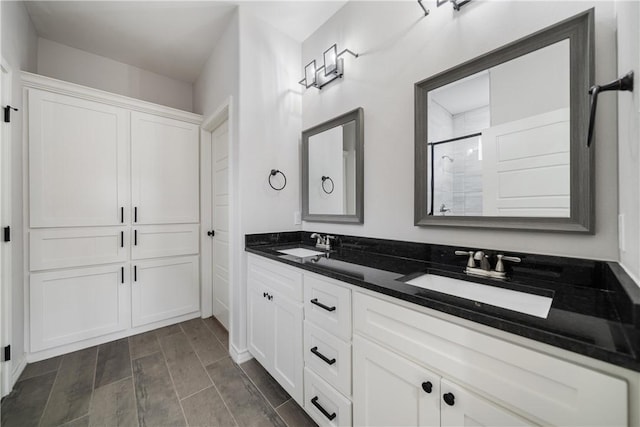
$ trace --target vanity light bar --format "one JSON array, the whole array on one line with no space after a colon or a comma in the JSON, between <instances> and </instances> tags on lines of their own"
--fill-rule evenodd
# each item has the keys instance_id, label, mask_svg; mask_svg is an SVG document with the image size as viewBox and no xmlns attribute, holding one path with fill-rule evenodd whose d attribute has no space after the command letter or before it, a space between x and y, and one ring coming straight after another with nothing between
<instances>
[{"instance_id":1,"label":"vanity light bar","mask_svg":"<svg viewBox=\"0 0 640 427\"><path fill-rule=\"evenodd\" d=\"M349 49L345 49L337 54L337 46L335 43L323 53L323 65L317 69L315 59L305 66L305 76L298 83L307 88L313 87L320 89L335 79L343 77L344 73L344 60L340 57L348 53L356 58L360 55L354 52Z\"/></svg>"},{"instance_id":2,"label":"vanity light bar","mask_svg":"<svg viewBox=\"0 0 640 427\"><path fill-rule=\"evenodd\" d=\"M437 3L437 7L439 7L449 2L451 2L453 5L454 10L458 11L465 5L471 1L472 0L437 0L436 5Z\"/></svg>"}]
</instances>

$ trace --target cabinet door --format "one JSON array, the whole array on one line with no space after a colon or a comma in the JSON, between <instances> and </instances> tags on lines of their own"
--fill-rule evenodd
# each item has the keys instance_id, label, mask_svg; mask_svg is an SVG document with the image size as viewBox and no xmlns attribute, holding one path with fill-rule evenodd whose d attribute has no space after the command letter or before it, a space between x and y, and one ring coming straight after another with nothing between
<instances>
[{"instance_id":1,"label":"cabinet door","mask_svg":"<svg viewBox=\"0 0 640 427\"><path fill-rule=\"evenodd\" d=\"M179 225L167 225L141 226L133 227L131 239L132 244L131 251L131 256L133 260L140 259L165 257L197 254L199 251L199 238L198 234L199 228L199 224L181 224Z\"/></svg>"},{"instance_id":2,"label":"cabinet door","mask_svg":"<svg viewBox=\"0 0 640 427\"><path fill-rule=\"evenodd\" d=\"M441 426L446 427L479 426L503 426L507 427L520 426L530 426L536 425L510 412L505 409L479 397L457 385L443 379L441 382L441 394L442 398L441 407Z\"/></svg>"},{"instance_id":3,"label":"cabinet door","mask_svg":"<svg viewBox=\"0 0 640 427\"><path fill-rule=\"evenodd\" d=\"M191 256L134 262L133 266L132 301L132 318L134 327L198 311L199 307L199 291L198 256Z\"/></svg>"},{"instance_id":4,"label":"cabinet door","mask_svg":"<svg viewBox=\"0 0 640 427\"><path fill-rule=\"evenodd\" d=\"M250 353L266 368L269 366L271 356L273 353L273 315L274 313L273 306L266 297L266 291L258 287L254 287L249 284L248 293L248 344Z\"/></svg>"},{"instance_id":5,"label":"cabinet door","mask_svg":"<svg viewBox=\"0 0 640 427\"><path fill-rule=\"evenodd\" d=\"M128 112L124 109L62 95L29 89L29 173L30 227L99 226L122 224L121 211L128 201Z\"/></svg>"},{"instance_id":6,"label":"cabinet door","mask_svg":"<svg viewBox=\"0 0 640 427\"><path fill-rule=\"evenodd\" d=\"M354 426L440 426L440 377L400 356L355 334L353 340L353 400Z\"/></svg>"},{"instance_id":7,"label":"cabinet door","mask_svg":"<svg viewBox=\"0 0 640 427\"><path fill-rule=\"evenodd\" d=\"M64 268L112 263L125 262L128 256L128 234L125 227L93 227L85 228L33 229L29 231L29 246L30 262L29 267L30 271L60 268Z\"/></svg>"},{"instance_id":8,"label":"cabinet door","mask_svg":"<svg viewBox=\"0 0 640 427\"><path fill-rule=\"evenodd\" d=\"M40 273L32 273L30 277L30 307L31 351L34 352L123 330L129 328L130 309L128 272L125 265L115 265Z\"/></svg>"},{"instance_id":9,"label":"cabinet door","mask_svg":"<svg viewBox=\"0 0 640 427\"><path fill-rule=\"evenodd\" d=\"M199 219L199 127L193 124L147 114L132 112L131 116L132 158L132 204L134 208L134 223L141 224L197 223Z\"/></svg>"},{"instance_id":10,"label":"cabinet door","mask_svg":"<svg viewBox=\"0 0 640 427\"><path fill-rule=\"evenodd\" d=\"M273 364L272 375L293 398L298 404L303 405L303 308L302 304L294 302L276 293L268 300L274 310L272 327L273 339Z\"/></svg>"}]
</instances>

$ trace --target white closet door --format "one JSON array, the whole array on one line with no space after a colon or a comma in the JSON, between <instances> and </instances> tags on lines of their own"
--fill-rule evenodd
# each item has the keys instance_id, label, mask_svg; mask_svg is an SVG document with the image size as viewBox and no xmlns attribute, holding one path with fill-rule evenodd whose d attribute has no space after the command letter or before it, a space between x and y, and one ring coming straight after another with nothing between
<instances>
[{"instance_id":1,"label":"white closet door","mask_svg":"<svg viewBox=\"0 0 640 427\"><path fill-rule=\"evenodd\" d=\"M99 336L127 329L130 325L130 296L127 266L120 264L30 274L31 351L34 352Z\"/></svg>"},{"instance_id":2,"label":"white closet door","mask_svg":"<svg viewBox=\"0 0 640 427\"><path fill-rule=\"evenodd\" d=\"M154 260L134 261L132 269L132 322L135 327L199 311L199 275L198 256L190 256Z\"/></svg>"},{"instance_id":3,"label":"white closet door","mask_svg":"<svg viewBox=\"0 0 640 427\"><path fill-rule=\"evenodd\" d=\"M126 205L128 193L128 112L124 109L62 95L29 89L29 167L30 227L98 226L122 224L121 209Z\"/></svg>"},{"instance_id":4,"label":"white closet door","mask_svg":"<svg viewBox=\"0 0 640 427\"><path fill-rule=\"evenodd\" d=\"M146 224L197 223L199 219L199 129L198 125L136 112L131 112L132 157L132 204L134 208L134 223Z\"/></svg>"}]
</instances>

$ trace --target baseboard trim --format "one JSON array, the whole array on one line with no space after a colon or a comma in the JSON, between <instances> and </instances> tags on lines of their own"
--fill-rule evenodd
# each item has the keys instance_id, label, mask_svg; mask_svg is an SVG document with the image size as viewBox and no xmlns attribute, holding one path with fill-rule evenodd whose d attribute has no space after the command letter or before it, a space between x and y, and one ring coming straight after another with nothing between
<instances>
[{"instance_id":1,"label":"baseboard trim","mask_svg":"<svg viewBox=\"0 0 640 427\"><path fill-rule=\"evenodd\" d=\"M19 378L26 367L27 363L26 353L23 353L20 357L20 358L15 361L14 362L14 368L12 371L12 376L11 389L13 389L13 387Z\"/></svg>"},{"instance_id":2,"label":"baseboard trim","mask_svg":"<svg viewBox=\"0 0 640 427\"><path fill-rule=\"evenodd\" d=\"M252 359L253 359L253 357L250 352L246 349L242 350L238 350L233 344L230 347L230 355L232 359L236 364L240 364L248 361Z\"/></svg>"}]
</instances>

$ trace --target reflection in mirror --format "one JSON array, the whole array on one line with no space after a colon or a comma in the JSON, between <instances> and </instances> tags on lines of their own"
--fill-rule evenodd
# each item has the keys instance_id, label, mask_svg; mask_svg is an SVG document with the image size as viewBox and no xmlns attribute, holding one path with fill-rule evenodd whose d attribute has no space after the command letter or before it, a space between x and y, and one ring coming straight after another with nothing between
<instances>
[{"instance_id":1,"label":"reflection in mirror","mask_svg":"<svg viewBox=\"0 0 640 427\"><path fill-rule=\"evenodd\" d=\"M309 137L309 181L308 186L309 212L316 214L355 215L356 153L355 147L356 131L355 120Z\"/></svg>"},{"instance_id":2,"label":"reflection in mirror","mask_svg":"<svg viewBox=\"0 0 640 427\"><path fill-rule=\"evenodd\" d=\"M570 59L569 38L429 91L428 96L428 163L427 186L429 215L439 216L544 217L570 217Z\"/></svg>"},{"instance_id":3,"label":"reflection in mirror","mask_svg":"<svg viewBox=\"0 0 640 427\"><path fill-rule=\"evenodd\" d=\"M302 216L305 221L336 222L363 223L363 213L363 110L359 108L302 132L302 173L303 209Z\"/></svg>"},{"instance_id":4,"label":"reflection in mirror","mask_svg":"<svg viewBox=\"0 0 640 427\"><path fill-rule=\"evenodd\" d=\"M595 66L594 8L592 8L520 39L415 83L415 110L414 225L422 226L471 227L587 233L595 232L595 154L586 144L589 119L589 89L593 84Z\"/></svg>"}]
</instances>

